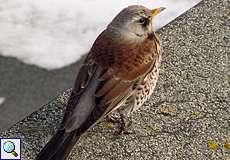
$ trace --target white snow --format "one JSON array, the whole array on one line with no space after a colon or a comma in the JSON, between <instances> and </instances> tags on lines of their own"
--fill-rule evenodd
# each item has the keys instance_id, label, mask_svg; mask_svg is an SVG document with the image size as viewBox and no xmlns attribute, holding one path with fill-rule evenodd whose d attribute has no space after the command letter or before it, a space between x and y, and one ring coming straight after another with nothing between
<instances>
[{"instance_id":1,"label":"white snow","mask_svg":"<svg viewBox=\"0 0 230 160\"><path fill-rule=\"evenodd\" d=\"M5 99L6 98L0 97L0 105L4 103Z\"/></svg>"},{"instance_id":2,"label":"white snow","mask_svg":"<svg viewBox=\"0 0 230 160\"><path fill-rule=\"evenodd\" d=\"M77 60L90 49L90 47L97 36L101 32L117 13L125 7L134 4L139 4L147 6L149 8L162 7L166 7L167 9L156 17L154 25L157 30L202 0L144 0L140 1L136 0L117 0L112 2L107 0L31 0L0 0L0 55L6 56L15 57L26 63L36 65L48 69L55 69L63 67L72 63Z\"/></svg>"}]
</instances>

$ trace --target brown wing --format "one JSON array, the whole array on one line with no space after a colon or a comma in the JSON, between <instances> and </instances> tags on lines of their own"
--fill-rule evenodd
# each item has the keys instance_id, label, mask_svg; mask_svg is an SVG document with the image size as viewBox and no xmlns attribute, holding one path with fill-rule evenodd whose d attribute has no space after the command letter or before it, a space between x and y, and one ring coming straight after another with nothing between
<instances>
[{"instance_id":1,"label":"brown wing","mask_svg":"<svg viewBox=\"0 0 230 160\"><path fill-rule=\"evenodd\" d=\"M65 113L63 121L63 123L66 123L67 119L70 115L71 113L77 105L79 99L81 95L85 90L88 84L94 75L96 71L97 67L95 64L93 64L87 63L87 59L86 59L81 68L75 81L75 83L70 96L68 102Z\"/></svg>"},{"instance_id":2,"label":"brown wing","mask_svg":"<svg viewBox=\"0 0 230 160\"><path fill-rule=\"evenodd\" d=\"M68 132L70 132L77 129L83 132L93 125L110 112L118 107L132 94L133 90L133 86L140 81L151 68L153 64L152 58L150 59L148 54L153 54L151 53L146 54L146 49L142 56L138 55L140 49L139 45L125 45L121 42L117 43L112 40L105 37L102 33L99 37L95 42L89 54L80 70L68 103L66 112L64 117L63 124L64 129ZM126 53L130 55L128 62L130 63L124 63L126 62L122 56L127 56ZM145 58L146 55L147 61Z\"/></svg>"}]
</instances>

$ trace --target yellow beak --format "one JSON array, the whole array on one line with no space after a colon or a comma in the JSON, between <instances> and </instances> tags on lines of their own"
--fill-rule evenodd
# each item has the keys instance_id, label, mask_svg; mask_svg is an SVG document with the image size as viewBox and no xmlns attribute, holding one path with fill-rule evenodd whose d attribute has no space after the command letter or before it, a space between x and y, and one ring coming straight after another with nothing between
<instances>
[{"instance_id":1,"label":"yellow beak","mask_svg":"<svg viewBox=\"0 0 230 160\"><path fill-rule=\"evenodd\" d=\"M151 12L151 17L153 17L160 13L161 12L166 9L165 7L161 7L159 8L153 9Z\"/></svg>"}]
</instances>

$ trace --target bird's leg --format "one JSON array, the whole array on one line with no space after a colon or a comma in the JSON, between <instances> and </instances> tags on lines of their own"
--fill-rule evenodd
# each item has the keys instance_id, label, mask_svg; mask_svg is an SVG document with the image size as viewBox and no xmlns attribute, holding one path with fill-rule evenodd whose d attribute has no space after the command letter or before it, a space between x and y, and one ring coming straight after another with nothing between
<instances>
[{"instance_id":1,"label":"bird's leg","mask_svg":"<svg viewBox=\"0 0 230 160\"><path fill-rule=\"evenodd\" d=\"M119 125L118 130L118 132L116 133L120 134L124 133L124 132L126 128L125 120L124 119L124 115L120 113L120 123L117 125Z\"/></svg>"},{"instance_id":2,"label":"bird's leg","mask_svg":"<svg viewBox=\"0 0 230 160\"><path fill-rule=\"evenodd\" d=\"M107 117L106 115L106 122L114 123L118 124L121 123L121 119L122 118L118 117L112 115L108 115Z\"/></svg>"},{"instance_id":3,"label":"bird's leg","mask_svg":"<svg viewBox=\"0 0 230 160\"><path fill-rule=\"evenodd\" d=\"M120 135L121 134L131 134L131 133L127 131L127 128L132 124L131 122L127 124L125 123L125 119L123 114L120 113L120 117L115 116L111 115L106 116L106 122L108 122L116 124L118 128L118 131L116 133Z\"/></svg>"},{"instance_id":4,"label":"bird's leg","mask_svg":"<svg viewBox=\"0 0 230 160\"><path fill-rule=\"evenodd\" d=\"M123 114L120 113L120 120L121 122L117 125L119 125L118 130L118 132L116 133L121 134L132 134L132 133L128 131L128 127L130 127L132 123L130 120L130 123L126 124L124 119L125 119Z\"/></svg>"}]
</instances>

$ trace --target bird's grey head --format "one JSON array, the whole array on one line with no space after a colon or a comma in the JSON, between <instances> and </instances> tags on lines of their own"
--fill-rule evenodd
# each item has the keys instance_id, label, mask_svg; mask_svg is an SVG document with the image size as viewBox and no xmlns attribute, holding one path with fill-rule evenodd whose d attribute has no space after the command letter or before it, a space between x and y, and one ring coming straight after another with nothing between
<instances>
[{"instance_id":1,"label":"bird's grey head","mask_svg":"<svg viewBox=\"0 0 230 160\"><path fill-rule=\"evenodd\" d=\"M164 7L154 9L152 10L140 5L132 5L122 10L112 21L108 26L107 29L111 33L115 34L114 36L120 37L120 38L129 40L133 40L137 41L139 40L143 40L147 37L149 33L153 32L152 25L152 23L153 17L165 9Z\"/></svg>"}]
</instances>

